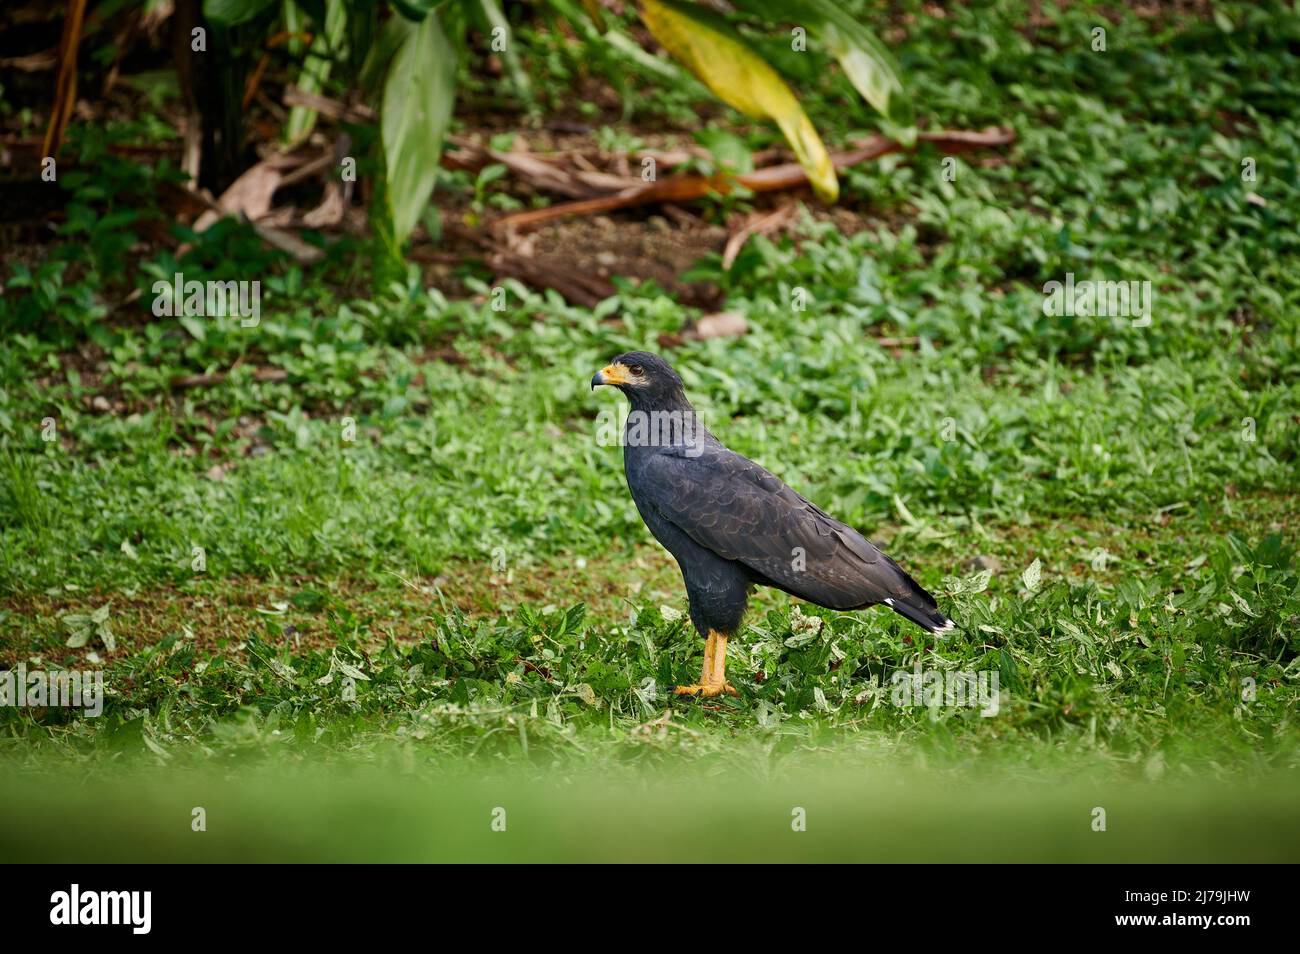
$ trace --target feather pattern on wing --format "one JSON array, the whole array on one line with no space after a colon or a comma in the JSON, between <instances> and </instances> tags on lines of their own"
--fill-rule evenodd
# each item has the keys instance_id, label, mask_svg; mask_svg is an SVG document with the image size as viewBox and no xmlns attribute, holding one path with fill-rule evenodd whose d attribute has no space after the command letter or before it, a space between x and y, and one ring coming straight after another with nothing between
<instances>
[{"instance_id":1,"label":"feather pattern on wing","mask_svg":"<svg viewBox=\"0 0 1300 954\"><path fill-rule=\"evenodd\" d=\"M774 586L806 600L834 609L848 610L897 600L927 611L936 610L935 600L888 557L852 528L832 518L764 468L711 439L692 457L679 448L668 448L628 458L629 482L635 495L708 550L748 567L757 583Z\"/></svg>"}]
</instances>

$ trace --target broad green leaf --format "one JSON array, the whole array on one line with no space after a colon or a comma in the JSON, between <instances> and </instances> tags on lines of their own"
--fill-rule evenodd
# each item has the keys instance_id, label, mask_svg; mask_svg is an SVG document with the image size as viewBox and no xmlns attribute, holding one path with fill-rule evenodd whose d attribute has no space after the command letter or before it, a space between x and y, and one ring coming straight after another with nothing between
<instances>
[{"instance_id":1,"label":"broad green leaf","mask_svg":"<svg viewBox=\"0 0 1300 954\"><path fill-rule=\"evenodd\" d=\"M381 110L381 129L387 176L387 199L395 239L400 247L418 222L435 184L444 135L451 116L455 92L456 61L454 52L446 40L436 14L431 14L417 25L398 20L405 35L387 73Z\"/></svg>"},{"instance_id":2,"label":"broad green leaf","mask_svg":"<svg viewBox=\"0 0 1300 954\"><path fill-rule=\"evenodd\" d=\"M673 0L646 0L640 16L658 41L726 103L749 116L773 119L781 129L807 174L815 192L823 201L832 202L838 197L838 182L829 153L792 92L772 67L754 53L750 46L720 18L701 8Z\"/></svg>"},{"instance_id":3,"label":"broad green leaf","mask_svg":"<svg viewBox=\"0 0 1300 954\"><path fill-rule=\"evenodd\" d=\"M866 101L890 122L890 133L906 145L911 145L915 140L914 116L911 101L902 86L897 65L889 51L874 34L840 6L828 0L784 0L779 5L759 0L743 0L738 5L744 9L797 23L821 37L827 49L840 63L850 81Z\"/></svg>"},{"instance_id":4,"label":"broad green leaf","mask_svg":"<svg viewBox=\"0 0 1300 954\"><path fill-rule=\"evenodd\" d=\"M333 56L337 55L347 28L347 14L343 0L326 0L324 29L316 33L296 83L299 88L310 93L320 93L330 74ZM317 120L317 111L304 106L296 106L291 108L284 130L284 141L290 145L296 145L309 135ZM286 15L295 4L290 0L286 4Z\"/></svg>"},{"instance_id":5,"label":"broad green leaf","mask_svg":"<svg viewBox=\"0 0 1300 954\"><path fill-rule=\"evenodd\" d=\"M209 22L230 26L237 25L255 17L270 5L273 0L204 0L203 7L204 18Z\"/></svg>"},{"instance_id":6,"label":"broad green leaf","mask_svg":"<svg viewBox=\"0 0 1300 954\"><path fill-rule=\"evenodd\" d=\"M907 146L915 141L914 115L910 99L903 89L891 56L882 44L868 31L839 10L828 10L828 14L836 14L839 19L828 18L821 29L829 50L839 61L847 76L861 95L883 116L896 126L901 139ZM812 0L820 6L822 0Z\"/></svg>"}]
</instances>

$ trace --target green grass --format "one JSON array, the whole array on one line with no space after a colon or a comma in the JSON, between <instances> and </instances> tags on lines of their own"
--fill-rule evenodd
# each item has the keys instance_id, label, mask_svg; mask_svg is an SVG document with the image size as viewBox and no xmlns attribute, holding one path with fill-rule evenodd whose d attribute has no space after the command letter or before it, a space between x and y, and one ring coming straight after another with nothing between
<instances>
[{"instance_id":1,"label":"green grass","mask_svg":"<svg viewBox=\"0 0 1300 954\"><path fill-rule=\"evenodd\" d=\"M174 270L263 280L261 325L209 324L198 335L171 319L108 321L92 309L123 245L85 233L93 258L0 301L0 538L0 660L104 669L109 699L102 719L0 709L0 758L16 770L3 809L46 832L85 795L75 784L46 784L66 764L114 786L78 825L125 818L108 857L137 837L169 856L554 856L557 841L536 834L591 821L591 837L640 857L666 857L698 834L696 815L648 784L760 786L717 843L724 857L905 857L913 836L923 857L1295 859L1300 576L1295 551L1300 423L1296 19L1277 8L1222 4L1224 20L1164 21L1117 13L1104 55L1087 46L1102 9L1074 4L1028 31L1020 4L997 3L917 15L897 53L931 127L1014 126L1019 140L1001 159L972 153L947 183L937 154L885 159L844 176L844 203L883 222L849 236L809 215L796 242L753 239L730 273L699 263L751 323L748 336L686 345L670 354L710 429L832 513L881 540L964 627L938 644L889 614L800 610L823 621L814 634L779 593L762 595L728 661L741 699L676 706L665 688L697 672L703 645L680 618L685 599L670 561L651 545L623 484L620 451L595 439L617 396L588 392L590 376L610 356L678 330L689 312L655 287L628 285L594 312L509 284L509 309L426 290L418 277L371 297L352 292L344 254L319 274L272 261L239 229L219 229L178 265L160 255L105 300ZM496 789L514 792L539 842L431 832L407 842L363 806L380 803L406 820L443 780L447 818L484 815ZM1045 316L1042 286L1067 274L1154 282L1153 322ZM889 680L914 666L999 674L1000 713L893 706ZM792 779L805 784L841 822L890 835L842 843L811 821L805 842L788 843ZM239 820L224 847L194 847L185 810L164 825L193 781ZM834 79L806 88L808 111L834 144L871 127ZM64 616L108 604L117 647L68 648ZM632 789L625 829L585 801L583 779L606 774ZM322 800L312 772L343 778L391 767L402 776L368 802L359 781ZM637 121L679 117L690 90L637 93ZM1091 785L1103 787L1129 821L1093 836ZM999 849L969 833L981 817L1023 827ZM563 45L545 32L532 37L538 60L565 74ZM172 395L171 378L228 369L224 381ZM1247 849L1241 818L1267 819L1279 837ZM235 792L209 776L240 765L262 786ZM356 839L308 845L313 830L343 818ZM138 173L100 157L118 193L140 188ZM30 858L40 847L8 822L6 846ZM277 765L308 795L273 798ZM964 566L982 553L1002 563L989 580ZM102 215L104 199L73 179L74 197ZM918 337L917 347L886 351L873 337ZM756 147L779 141L725 117ZM972 786L968 804L936 794L950 784ZM737 834L771 824L772 833L742 849ZM75 856L83 831L72 826L57 850ZM284 381L256 381L255 367L283 369ZM656 844L656 804L674 835ZM1256 160L1257 181L1241 181L1241 158Z\"/></svg>"}]
</instances>

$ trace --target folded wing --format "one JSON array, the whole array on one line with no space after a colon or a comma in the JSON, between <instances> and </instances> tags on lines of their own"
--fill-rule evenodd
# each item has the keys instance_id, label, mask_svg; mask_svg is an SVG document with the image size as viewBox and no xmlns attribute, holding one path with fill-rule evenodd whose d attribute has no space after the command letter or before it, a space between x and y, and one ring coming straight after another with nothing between
<instances>
[{"instance_id":1,"label":"folded wing","mask_svg":"<svg viewBox=\"0 0 1300 954\"><path fill-rule=\"evenodd\" d=\"M879 603L904 603L927 612L937 608L934 599L889 558L852 528L832 518L759 465L720 446L707 448L697 458L657 453L645 461L640 481L642 493L663 515L701 545L723 557L746 565L760 583L774 586L810 602L835 609L856 609Z\"/></svg>"}]
</instances>

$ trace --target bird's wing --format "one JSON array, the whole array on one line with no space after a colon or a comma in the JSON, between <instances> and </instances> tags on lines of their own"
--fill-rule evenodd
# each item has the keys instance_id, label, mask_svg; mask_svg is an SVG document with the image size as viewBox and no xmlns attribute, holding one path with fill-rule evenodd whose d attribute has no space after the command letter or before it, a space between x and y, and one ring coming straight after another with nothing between
<instances>
[{"instance_id":1,"label":"bird's wing","mask_svg":"<svg viewBox=\"0 0 1300 954\"><path fill-rule=\"evenodd\" d=\"M934 607L934 600L889 558L853 529L833 519L758 464L721 447L710 447L697 457L662 453L652 455L645 461L639 480L641 492L658 511L701 545L727 559L742 562L765 581L805 600L836 609L849 609L894 600Z\"/></svg>"}]
</instances>

